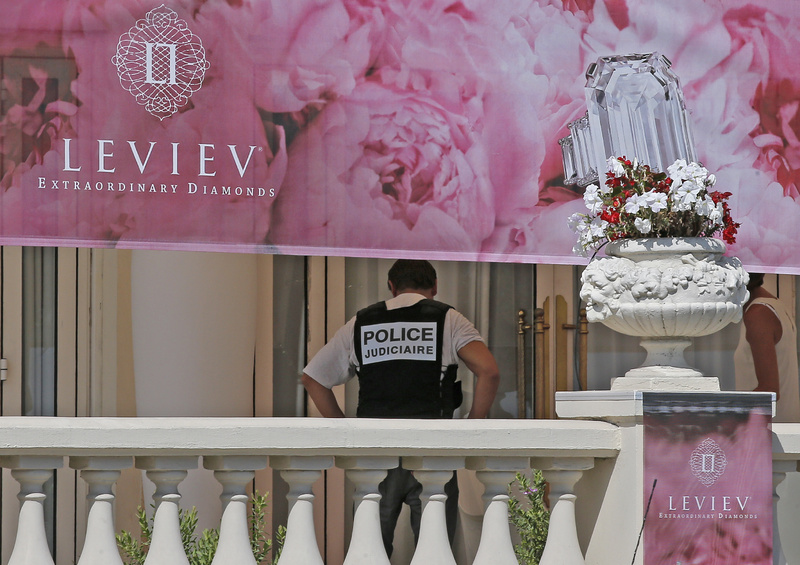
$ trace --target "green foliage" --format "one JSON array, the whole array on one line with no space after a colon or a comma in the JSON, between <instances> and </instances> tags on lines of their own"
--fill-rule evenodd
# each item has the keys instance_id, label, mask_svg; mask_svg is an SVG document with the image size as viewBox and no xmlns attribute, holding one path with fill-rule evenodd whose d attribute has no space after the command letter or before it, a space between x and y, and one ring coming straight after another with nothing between
<instances>
[{"instance_id":1,"label":"green foliage","mask_svg":"<svg viewBox=\"0 0 800 565\"><path fill-rule=\"evenodd\" d=\"M268 505L268 497L255 492L251 498L251 509L249 519L249 529L251 546L257 563L264 565L277 563L285 536L285 527L279 526L274 543L266 533L266 509ZM190 511L179 510L180 532L184 550L191 565L211 565L219 540L219 531L215 529L206 529L198 536L196 532L198 519L197 510L194 506ZM153 518L148 518L144 509L139 506L137 515L140 531L138 539L129 532L123 530L116 537L125 565L143 565L152 539ZM271 553L275 553L271 561L269 558Z\"/></svg>"},{"instance_id":2,"label":"green foliage","mask_svg":"<svg viewBox=\"0 0 800 565\"><path fill-rule=\"evenodd\" d=\"M516 529L519 535L520 541L514 548L517 557L521 565L538 565L543 552L547 537L550 515L544 501L546 482L541 472L536 470L531 477L518 472L515 479L509 486L509 520Z\"/></svg>"},{"instance_id":3,"label":"green foliage","mask_svg":"<svg viewBox=\"0 0 800 565\"><path fill-rule=\"evenodd\" d=\"M122 552L127 564L130 565L143 565L147 554L152 537L152 522L147 518L145 510L139 506L137 510L137 515L140 531L140 539L136 540L131 533L124 530L116 536L118 546Z\"/></svg>"},{"instance_id":4,"label":"green foliage","mask_svg":"<svg viewBox=\"0 0 800 565\"><path fill-rule=\"evenodd\" d=\"M266 508L268 504L268 500L266 495L261 496L256 493L251 500L252 504L249 525L251 547L257 563L266 563L270 553L275 552L271 563L276 564L279 558L285 540L286 530L283 525L279 525L276 534L274 542L266 535Z\"/></svg>"}]
</instances>

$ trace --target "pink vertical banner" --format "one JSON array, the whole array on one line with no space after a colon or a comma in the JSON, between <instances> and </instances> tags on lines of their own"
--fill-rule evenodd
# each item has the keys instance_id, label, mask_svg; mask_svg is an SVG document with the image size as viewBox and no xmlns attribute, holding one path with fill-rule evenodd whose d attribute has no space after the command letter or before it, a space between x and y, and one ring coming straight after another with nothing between
<instances>
[{"instance_id":1,"label":"pink vertical banner","mask_svg":"<svg viewBox=\"0 0 800 565\"><path fill-rule=\"evenodd\" d=\"M644 531L644 565L729 565L737 563L752 565L772 565L772 490L771 393L653 393L643 392L644 431L644 497L646 512Z\"/></svg>"}]
</instances>

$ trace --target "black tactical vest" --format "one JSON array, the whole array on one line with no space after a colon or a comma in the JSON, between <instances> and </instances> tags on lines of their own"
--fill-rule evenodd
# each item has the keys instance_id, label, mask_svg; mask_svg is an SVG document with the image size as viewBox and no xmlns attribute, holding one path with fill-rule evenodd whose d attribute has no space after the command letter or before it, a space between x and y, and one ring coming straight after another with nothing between
<instances>
[{"instance_id":1,"label":"black tactical vest","mask_svg":"<svg viewBox=\"0 0 800 565\"><path fill-rule=\"evenodd\" d=\"M450 306L436 301L425 299L412 306L388 310L384 301L357 312L354 330L354 349L359 365L357 371L360 386L357 417L390 418L451 418L455 407L460 406L460 383L455 383L457 365L450 366L443 374L442 359L444 321Z\"/></svg>"}]
</instances>

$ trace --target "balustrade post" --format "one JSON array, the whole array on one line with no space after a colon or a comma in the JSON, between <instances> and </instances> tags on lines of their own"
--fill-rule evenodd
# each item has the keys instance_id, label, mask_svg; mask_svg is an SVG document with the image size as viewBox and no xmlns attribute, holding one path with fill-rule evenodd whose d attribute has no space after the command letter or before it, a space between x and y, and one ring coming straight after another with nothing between
<instances>
[{"instance_id":1,"label":"balustrade post","mask_svg":"<svg viewBox=\"0 0 800 565\"><path fill-rule=\"evenodd\" d=\"M594 467L594 458L533 458L530 466L541 470L550 487L549 496L551 511L547 541L539 565L586 565L578 540L575 516L575 499L574 488L584 471Z\"/></svg>"},{"instance_id":2,"label":"balustrade post","mask_svg":"<svg viewBox=\"0 0 800 565\"><path fill-rule=\"evenodd\" d=\"M290 488L287 498L289 502L289 513L285 540L278 565L324 565L316 538L313 515L313 502L312 485L321 476L321 471L333 467L333 457L325 457L300 456L296 457L286 456L270 456L270 467L281 471L281 475Z\"/></svg>"},{"instance_id":3,"label":"balustrade post","mask_svg":"<svg viewBox=\"0 0 800 565\"><path fill-rule=\"evenodd\" d=\"M422 513L418 543L410 565L455 565L455 559L449 541L446 522L445 504L447 496L444 492L444 486L452 477L454 469L464 468L464 457L403 457L403 467L414 471L414 477L421 483L423 488L421 493Z\"/></svg>"},{"instance_id":4,"label":"balustrade post","mask_svg":"<svg viewBox=\"0 0 800 565\"><path fill-rule=\"evenodd\" d=\"M135 457L135 468L146 470L147 477L157 486L154 496L155 508L152 539L144 565L190 565L184 550L180 532L179 504L181 497L178 490L178 485L188 474L187 470L197 468L197 457L185 456L157 456L153 457Z\"/></svg>"},{"instance_id":5,"label":"balustrade post","mask_svg":"<svg viewBox=\"0 0 800 565\"><path fill-rule=\"evenodd\" d=\"M485 488L483 497L485 511L483 520L480 543L472 565L518 565L511 538L508 514L508 487L515 477L517 471L528 469L529 460L525 458L509 457L469 457L466 461L466 468L476 470L477 477Z\"/></svg>"},{"instance_id":6,"label":"balustrade post","mask_svg":"<svg viewBox=\"0 0 800 565\"><path fill-rule=\"evenodd\" d=\"M377 487L386 476L387 470L399 466L399 457L335 457L337 467L347 470L347 476L355 485L354 499L355 507L352 535L348 551L343 565L386 565L390 564L382 539L379 508L381 496Z\"/></svg>"},{"instance_id":7,"label":"balustrade post","mask_svg":"<svg viewBox=\"0 0 800 565\"><path fill-rule=\"evenodd\" d=\"M113 503L115 498L113 491L113 486L119 478L121 470L133 466L133 457L70 457L69 461L70 467L80 471L81 476L89 486L87 497L89 508L85 540L77 565L123 565L117 545L115 536Z\"/></svg>"},{"instance_id":8,"label":"balustrade post","mask_svg":"<svg viewBox=\"0 0 800 565\"><path fill-rule=\"evenodd\" d=\"M44 521L44 502L46 498L43 485L51 478L54 469L63 467L63 458L48 456L0 456L0 467L12 469L11 474L20 485L20 491L18 495L20 506L16 537L11 556L7 565L55 565L48 544Z\"/></svg>"},{"instance_id":9,"label":"balustrade post","mask_svg":"<svg viewBox=\"0 0 800 565\"><path fill-rule=\"evenodd\" d=\"M249 536L247 509L248 498L246 490L246 485L254 479L255 471L267 467L267 456L203 456L203 465L206 469L213 470L215 478L222 484L223 490L220 498L222 502L222 514L218 546L211 565L257 565L251 546Z\"/></svg>"},{"instance_id":10,"label":"balustrade post","mask_svg":"<svg viewBox=\"0 0 800 565\"><path fill-rule=\"evenodd\" d=\"M773 484L773 565L787 565L787 561L782 550L782 546L780 538L778 518L778 503L780 498L776 490L786 477L787 472L798 471L798 462L786 460L774 460L772 476Z\"/></svg>"}]
</instances>

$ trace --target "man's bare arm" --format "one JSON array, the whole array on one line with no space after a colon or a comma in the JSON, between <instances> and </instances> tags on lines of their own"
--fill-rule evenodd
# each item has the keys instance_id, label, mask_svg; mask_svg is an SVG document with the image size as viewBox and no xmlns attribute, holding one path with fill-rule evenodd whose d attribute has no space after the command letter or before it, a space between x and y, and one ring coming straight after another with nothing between
<instances>
[{"instance_id":1,"label":"man's bare arm","mask_svg":"<svg viewBox=\"0 0 800 565\"><path fill-rule=\"evenodd\" d=\"M468 418L473 419L487 418L495 397L499 383L499 370L492 354L482 341L472 341L457 351L458 355L464 362L470 371L474 373L477 378L472 405Z\"/></svg>"},{"instance_id":2,"label":"man's bare arm","mask_svg":"<svg viewBox=\"0 0 800 565\"><path fill-rule=\"evenodd\" d=\"M320 413L325 417L340 418L344 418L345 416L338 403L332 390L324 386L306 374L304 373L301 378L302 383Z\"/></svg>"}]
</instances>

